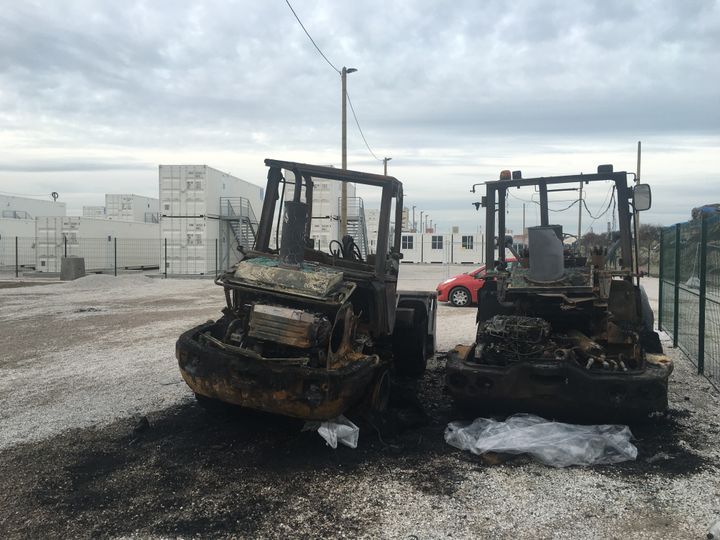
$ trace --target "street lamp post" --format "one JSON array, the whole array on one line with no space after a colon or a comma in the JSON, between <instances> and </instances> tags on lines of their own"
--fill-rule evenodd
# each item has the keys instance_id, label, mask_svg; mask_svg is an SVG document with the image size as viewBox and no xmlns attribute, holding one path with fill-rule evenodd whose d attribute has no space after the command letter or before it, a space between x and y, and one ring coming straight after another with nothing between
<instances>
[{"instance_id":1,"label":"street lamp post","mask_svg":"<svg viewBox=\"0 0 720 540\"><path fill-rule=\"evenodd\" d=\"M346 81L348 73L352 73L357 71L357 69L343 67L341 72L342 100L341 114L342 132L341 137L342 169L347 170L347 85ZM341 207L340 211L341 217L341 238L347 234L347 183L342 181L341 192Z\"/></svg>"},{"instance_id":2,"label":"street lamp post","mask_svg":"<svg viewBox=\"0 0 720 540\"><path fill-rule=\"evenodd\" d=\"M386 157L383 159L384 165L384 175L387 176L387 162L391 160L393 158L391 157Z\"/></svg>"}]
</instances>

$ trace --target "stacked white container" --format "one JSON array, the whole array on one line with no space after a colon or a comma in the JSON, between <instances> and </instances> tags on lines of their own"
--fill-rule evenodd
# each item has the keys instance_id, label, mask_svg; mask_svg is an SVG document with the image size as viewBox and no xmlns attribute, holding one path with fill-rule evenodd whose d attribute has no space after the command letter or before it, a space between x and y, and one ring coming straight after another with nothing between
<instances>
[{"instance_id":1,"label":"stacked white container","mask_svg":"<svg viewBox=\"0 0 720 540\"><path fill-rule=\"evenodd\" d=\"M164 252L166 241L168 255L162 254L168 274L210 274L215 272L219 263L218 253L222 224L220 218L220 197L243 197L249 200L255 215L260 216L263 188L204 165L159 165L160 202L160 229Z\"/></svg>"},{"instance_id":2,"label":"stacked white container","mask_svg":"<svg viewBox=\"0 0 720 540\"><path fill-rule=\"evenodd\" d=\"M66 204L63 202L58 202L51 200L46 200L4 195L0 195L0 218L23 218L32 219L39 216L62 216L66 215Z\"/></svg>"},{"instance_id":3,"label":"stacked white container","mask_svg":"<svg viewBox=\"0 0 720 540\"><path fill-rule=\"evenodd\" d=\"M108 219L142 222L149 222L158 221L152 217L156 218L159 210L159 200L155 198L150 198L132 194L105 194L106 208L106 215Z\"/></svg>"},{"instance_id":4,"label":"stacked white container","mask_svg":"<svg viewBox=\"0 0 720 540\"><path fill-rule=\"evenodd\" d=\"M67 247L67 254L85 257L85 268L89 270L106 270L114 267L115 238L119 241L122 251L121 258L123 266L148 266L158 264L157 252L153 250L151 256L146 242L159 239L159 224L153 223L122 221L112 221L100 218L76 217L61 216L36 218L36 270L42 272L59 272L62 258Z\"/></svg>"},{"instance_id":5,"label":"stacked white container","mask_svg":"<svg viewBox=\"0 0 720 540\"><path fill-rule=\"evenodd\" d=\"M83 206L83 217L103 218L107 217L106 208L105 206Z\"/></svg>"}]
</instances>

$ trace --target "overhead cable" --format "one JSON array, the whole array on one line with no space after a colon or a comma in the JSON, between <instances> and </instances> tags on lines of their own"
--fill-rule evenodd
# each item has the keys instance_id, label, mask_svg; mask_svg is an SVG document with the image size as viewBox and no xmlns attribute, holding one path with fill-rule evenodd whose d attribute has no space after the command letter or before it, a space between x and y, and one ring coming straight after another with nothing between
<instances>
[{"instance_id":1,"label":"overhead cable","mask_svg":"<svg viewBox=\"0 0 720 540\"><path fill-rule=\"evenodd\" d=\"M383 159L377 157L370 147L365 137L360 125L355 111L350 98L349 93L346 92L347 99L354 119L358 129L365 144L369 152L375 159L379 161L383 161Z\"/></svg>"},{"instance_id":2,"label":"overhead cable","mask_svg":"<svg viewBox=\"0 0 720 540\"><path fill-rule=\"evenodd\" d=\"M329 65L340 75L341 72L327 57L322 51L316 43L305 27L288 0L285 0L287 4L290 9L303 30L314 46L318 52Z\"/></svg>"},{"instance_id":3,"label":"overhead cable","mask_svg":"<svg viewBox=\"0 0 720 540\"><path fill-rule=\"evenodd\" d=\"M289 8L305 33L317 51L322 57L338 74L342 74L341 70L336 67L327 57L319 47L305 27L297 14L288 0L285 0ZM365 145L371 155L378 161L383 161L382 159L377 157L370 147L362 130L358 119L349 95L346 90L346 96L356 124Z\"/></svg>"}]
</instances>

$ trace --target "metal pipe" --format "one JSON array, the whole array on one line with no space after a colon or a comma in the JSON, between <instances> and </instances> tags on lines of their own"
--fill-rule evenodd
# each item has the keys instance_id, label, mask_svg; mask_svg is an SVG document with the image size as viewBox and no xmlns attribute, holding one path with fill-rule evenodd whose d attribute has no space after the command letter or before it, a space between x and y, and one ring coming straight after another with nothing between
<instances>
[{"instance_id":1,"label":"metal pipe","mask_svg":"<svg viewBox=\"0 0 720 540\"><path fill-rule=\"evenodd\" d=\"M698 312L699 316L698 327L698 374L704 374L705 339L706 317L706 283L707 275L706 271L707 263L707 213L702 214L701 228L700 249L699 274L699 297Z\"/></svg>"},{"instance_id":2,"label":"metal pipe","mask_svg":"<svg viewBox=\"0 0 720 540\"><path fill-rule=\"evenodd\" d=\"M498 186L498 191L497 202L498 206L497 213L498 229L497 233L498 243L498 260L501 262L505 262L505 246L506 224L506 218L505 214L506 210L506 197L507 191L505 187Z\"/></svg>"},{"instance_id":3,"label":"metal pipe","mask_svg":"<svg viewBox=\"0 0 720 540\"><path fill-rule=\"evenodd\" d=\"M342 102L341 109L341 147L342 169L347 170L347 74L357 71L357 69L343 67L341 73ZM341 192L341 210L340 208L341 219L340 236L341 238L347 234L347 183L342 181Z\"/></svg>"},{"instance_id":4,"label":"metal pipe","mask_svg":"<svg viewBox=\"0 0 720 540\"><path fill-rule=\"evenodd\" d=\"M673 347L678 347L679 317L679 294L680 272L680 225L679 223L675 225L675 239L674 282L674 303L673 308L674 312L673 319Z\"/></svg>"},{"instance_id":5,"label":"metal pipe","mask_svg":"<svg viewBox=\"0 0 720 540\"><path fill-rule=\"evenodd\" d=\"M486 240L485 245L485 259L486 271L494 270L494 263L495 257L494 253L495 241L495 188L488 185L486 195L486 225L485 236Z\"/></svg>"},{"instance_id":6,"label":"metal pipe","mask_svg":"<svg viewBox=\"0 0 720 540\"><path fill-rule=\"evenodd\" d=\"M549 225L548 204L548 197L547 184L543 182L539 184L540 202L540 210L541 226L545 226Z\"/></svg>"}]
</instances>

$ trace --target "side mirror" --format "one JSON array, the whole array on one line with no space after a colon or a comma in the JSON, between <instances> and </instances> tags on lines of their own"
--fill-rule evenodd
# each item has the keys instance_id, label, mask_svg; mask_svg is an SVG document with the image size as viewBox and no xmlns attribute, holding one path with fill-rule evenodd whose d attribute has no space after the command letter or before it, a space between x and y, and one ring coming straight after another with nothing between
<instances>
[{"instance_id":1,"label":"side mirror","mask_svg":"<svg viewBox=\"0 0 720 540\"><path fill-rule=\"evenodd\" d=\"M650 209L651 205L651 190L650 185L646 184L639 184L634 187L633 192L633 206L636 211L644 211Z\"/></svg>"}]
</instances>

